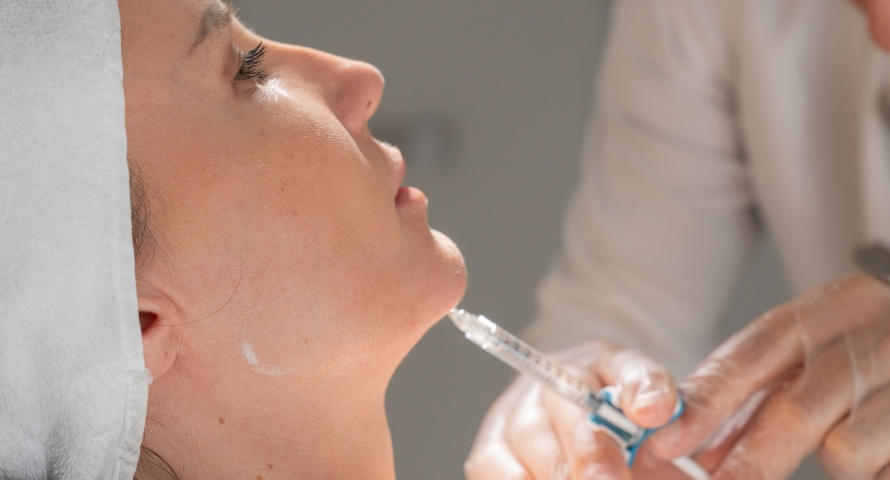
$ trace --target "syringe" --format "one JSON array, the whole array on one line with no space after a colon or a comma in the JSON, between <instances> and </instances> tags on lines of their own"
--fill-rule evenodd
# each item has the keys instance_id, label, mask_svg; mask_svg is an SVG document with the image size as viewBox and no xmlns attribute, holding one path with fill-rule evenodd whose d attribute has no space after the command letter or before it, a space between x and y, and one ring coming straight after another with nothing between
<instances>
[{"instance_id":1,"label":"syringe","mask_svg":"<svg viewBox=\"0 0 890 480\"><path fill-rule=\"evenodd\" d=\"M449 314L450 319L464 333L466 338L520 372L539 382L561 396L588 411L591 420L621 445L627 464L631 466L641 444L654 430L641 428L629 420L615 404L618 400L613 389L606 387L598 393L590 389L579 379L562 368L531 346L482 315L477 315L461 310L453 309ZM671 462L693 480L709 480L709 473L689 457L680 457ZM673 419L677 418L682 412L682 399L678 399Z\"/></svg>"}]
</instances>

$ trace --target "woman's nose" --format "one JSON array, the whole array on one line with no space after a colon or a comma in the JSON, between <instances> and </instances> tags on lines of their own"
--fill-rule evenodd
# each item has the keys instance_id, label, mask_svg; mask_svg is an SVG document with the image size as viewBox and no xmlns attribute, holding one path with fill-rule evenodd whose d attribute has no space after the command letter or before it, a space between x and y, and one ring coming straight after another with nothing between
<instances>
[{"instance_id":1,"label":"woman's nose","mask_svg":"<svg viewBox=\"0 0 890 480\"><path fill-rule=\"evenodd\" d=\"M372 65L364 62L334 57L331 73L331 82L328 87L328 92L331 109L344 126L353 134L360 134L366 127L367 123L379 105L382 96L384 85L384 80L380 71Z\"/></svg>"}]
</instances>

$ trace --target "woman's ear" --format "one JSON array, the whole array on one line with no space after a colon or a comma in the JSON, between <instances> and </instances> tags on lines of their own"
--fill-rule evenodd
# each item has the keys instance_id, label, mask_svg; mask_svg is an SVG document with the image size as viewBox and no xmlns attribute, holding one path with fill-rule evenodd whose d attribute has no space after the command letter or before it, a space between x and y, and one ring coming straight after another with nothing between
<instances>
[{"instance_id":1,"label":"woman's ear","mask_svg":"<svg viewBox=\"0 0 890 480\"><path fill-rule=\"evenodd\" d=\"M139 317L143 342L143 349L145 364L151 373L152 378L156 380L169 370L177 358L181 344L181 323L179 319L178 310L173 302L164 296L157 294L145 294L138 292L138 301Z\"/></svg>"}]
</instances>

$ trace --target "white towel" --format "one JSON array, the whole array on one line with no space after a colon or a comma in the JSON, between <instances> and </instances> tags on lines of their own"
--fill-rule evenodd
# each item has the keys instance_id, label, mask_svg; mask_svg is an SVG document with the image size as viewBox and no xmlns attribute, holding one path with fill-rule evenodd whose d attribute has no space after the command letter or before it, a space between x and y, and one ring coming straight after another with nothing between
<instances>
[{"instance_id":1,"label":"white towel","mask_svg":"<svg viewBox=\"0 0 890 480\"><path fill-rule=\"evenodd\" d=\"M0 261L0 479L132 479L143 432L149 378L145 372L137 313L131 233L118 6L116 0L0 0Z\"/></svg>"}]
</instances>

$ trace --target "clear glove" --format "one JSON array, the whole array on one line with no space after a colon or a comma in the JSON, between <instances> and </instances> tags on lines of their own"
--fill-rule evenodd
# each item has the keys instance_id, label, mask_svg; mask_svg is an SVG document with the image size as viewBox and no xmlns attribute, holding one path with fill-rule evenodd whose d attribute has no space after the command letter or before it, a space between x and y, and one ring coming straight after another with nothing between
<instances>
[{"instance_id":1,"label":"clear glove","mask_svg":"<svg viewBox=\"0 0 890 480\"><path fill-rule=\"evenodd\" d=\"M483 422L465 467L467 480L560 479L584 480L597 478L616 479L632 478L618 445L609 437L595 428L581 409L525 378L518 378L492 406ZM587 382L591 388L598 389L605 385L614 385L619 389L620 406L632 421L643 427L652 428L662 426L671 419L676 399L676 387L667 369L641 353L603 342L593 342L551 356ZM633 471L650 472L638 478L683 479L687 478L667 462L662 462L643 449Z\"/></svg>"},{"instance_id":2,"label":"clear glove","mask_svg":"<svg viewBox=\"0 0 890 480\"><path fill-rule=\"evenodd\" d=\"M709 453L700 455L699 462L714 472L713 479L783 479L789 477L806 454L817 451L824 468L837 479L867 479L890 480L890 311L890 285L869 275L856 274L812 290L798 298L771 311L728 340L706 359L680 387L686 402L686 412L680 419L653 435L647 446L664 459L689 454L710 443ZM764 399L744 421L715 440L713 434L757 394Z\"/></svg>"}]
</instances>

